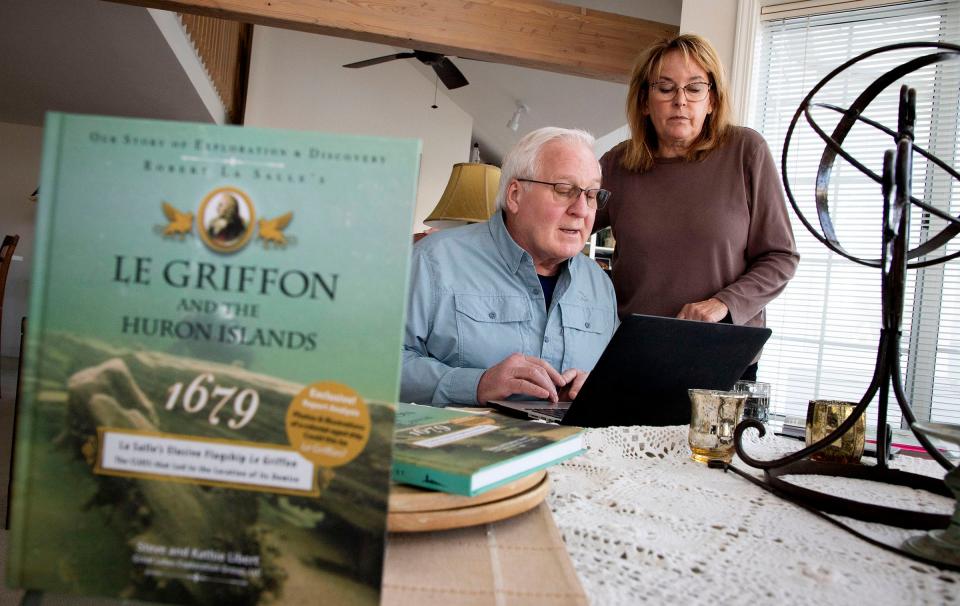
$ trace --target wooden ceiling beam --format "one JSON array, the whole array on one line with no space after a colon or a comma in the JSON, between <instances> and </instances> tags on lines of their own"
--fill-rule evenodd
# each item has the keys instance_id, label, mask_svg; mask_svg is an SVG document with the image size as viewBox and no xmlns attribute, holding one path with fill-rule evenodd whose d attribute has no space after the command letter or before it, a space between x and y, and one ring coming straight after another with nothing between
<instances>
[{"instance_id":1,"label":"wooden ceiling beam","mask_svg":"<svg viewBox=\"0 0 960 606\"><path fill-rule=\"evenodd\" d=\"M213 16L251 23L433 52L616 82L627 82L634 61L639 51L655 40L676 34L678 29L673 25L541 0L111 0L119 3Z\"/></svg>"}]
</instances>

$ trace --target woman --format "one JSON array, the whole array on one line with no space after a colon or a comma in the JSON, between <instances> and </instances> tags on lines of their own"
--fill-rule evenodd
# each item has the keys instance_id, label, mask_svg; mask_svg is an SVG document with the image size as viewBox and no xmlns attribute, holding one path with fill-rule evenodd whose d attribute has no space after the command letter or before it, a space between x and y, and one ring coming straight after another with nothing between
<instances>
[{"instance_id":1,"label":"woman","mask_svg":"<svg viewBox=\"0 0 960 606\"><path fill-rule=\"evenodd\" d=\"M777 296L792 276L799 261L778 174L766 143L757 132L729 124L729 105L722 67L714 49L703 37L686 34L656 44L641 55L631 77L627 108L631 137L602 156L603 188L614 192L608 204L597 215L594 230L611 225L616 242L612 272L620 315L639 313L705 321L764 326L764 306ZM744 379L755 379L755 363L744 373Z\"/></svg>"}]
</instances>

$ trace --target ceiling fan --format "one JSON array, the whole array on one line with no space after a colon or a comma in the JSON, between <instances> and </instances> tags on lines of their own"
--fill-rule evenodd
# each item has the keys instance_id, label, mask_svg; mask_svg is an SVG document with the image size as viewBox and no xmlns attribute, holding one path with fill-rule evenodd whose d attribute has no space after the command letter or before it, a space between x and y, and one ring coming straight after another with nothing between
<instances>
[{"instance_id":1,"label":"ceiling fan","mask_svg":"<svg viewBox=\"0 0 960 606\"><path fill-rule=\"evenodd\" d=\"M415 58L421 62L432 67L439 79L448 89L452 90L470 84L462 73L445 55L424 51L414 50L410 52L403 52L343 65L346 68L361 68L398 59Z\"/></svg>"}]
</instances>

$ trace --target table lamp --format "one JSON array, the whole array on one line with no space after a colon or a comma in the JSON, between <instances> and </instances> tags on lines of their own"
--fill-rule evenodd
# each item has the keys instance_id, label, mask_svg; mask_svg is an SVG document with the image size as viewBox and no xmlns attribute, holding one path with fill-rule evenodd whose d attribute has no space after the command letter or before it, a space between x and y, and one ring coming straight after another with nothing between
<instances>
[{"instance_id":1,"label":"table lamp","mask_svg":"<svg viewBox=\"0 0 960 606\"><path fill-rule=\"evenodd\" d=\"M455 164L445 190L435 208L423 222L431 228L444 228L489 220L495 211L495 204L501 171L498 167L477 162Z\"/></svg>"}]
</instances>

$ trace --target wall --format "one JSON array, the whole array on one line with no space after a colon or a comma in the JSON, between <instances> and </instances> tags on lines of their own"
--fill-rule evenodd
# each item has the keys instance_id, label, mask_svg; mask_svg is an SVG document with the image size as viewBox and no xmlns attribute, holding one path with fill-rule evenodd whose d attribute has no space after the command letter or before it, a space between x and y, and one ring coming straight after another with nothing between
<instances>
[{"instance_id":1,"label":"wall","mask_svg":"<svg viewBox=\"0 0 960 606\"><path fill-rule=\"evenodd\" d=\"M712 44L717 51L723 64L728 80L732 77L732 68L735 46L735 38L738 4L737 0L683 0L680 24L680 33L694 33L706 37Z\"/></svg>"},{"instance_id":2,"label":"wall","mask_svg":"<svg viewBox=\"0 0 960 606\"><path fill-rule=\"evenodd\" d=\"M624 125L602 137L598 137L594 146L594 152L598 159L610 149L621 142L630 138L630 130L629 125L625 124Z\"/></svg>"},{"instance_id":3,"label":"wall","mask_svg":"<svg viewBox=\"0 0 960 606\"><path fill-rule=\"evenodd\" d=\"M39 177L42 137L42 128L31 126L0 122L0 236L17 233L20 237L14 256L22 257L21 261L13 261L7 279L3 309L2 328L0 332L0 355L17 357L19 350L20 321L27 313L27 304L33 256L34 232L36 217L36 204L27 198L37 186Z\"/></svg>"},{"instance_id":4,"label":"wall","mask_svg":"<svg viewBox=\"0 0 960 606\"><path fill-rule=\"evenodd\" d=\"M418 138L422 140L423 150L415 216L414 231L426 229L421 223L442 195L454 163L469 161L472 118L447 98L442 85L437 95L437 109L433 109L435 89L434 82L425 78L410 64L414 59L399 60L359 69L344 69L342 64L397 53L392 47L266 27L255 26L245 121L246 125L344 133Z\"/></svg>"}]
</instances>

